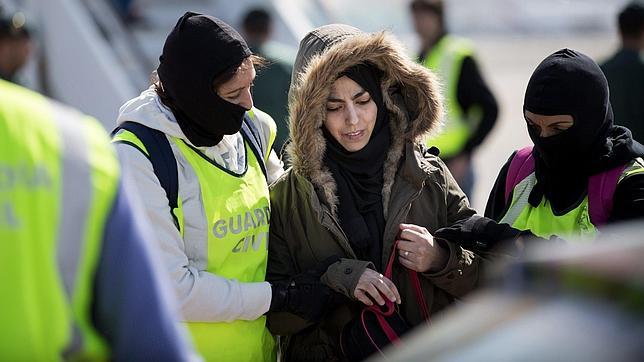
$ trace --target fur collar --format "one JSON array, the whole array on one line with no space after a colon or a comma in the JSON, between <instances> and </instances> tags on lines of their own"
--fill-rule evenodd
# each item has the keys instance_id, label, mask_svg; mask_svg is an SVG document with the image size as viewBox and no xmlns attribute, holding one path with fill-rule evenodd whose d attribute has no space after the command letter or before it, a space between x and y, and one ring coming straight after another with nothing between
<instances>
[{"instance_id":1,"label":"fur collar","mask_svg":"<svg viewBox=\"0 0 644 362\"><path fill-rule=\"evenodd\" d=\"M383 100L390 114L391 145L385 161L383 195L384 212L386 217L391 190L406 143L420 142L428 133L436 130L439 126L442 113L442 104L437 77L428 69L410 59L402 45L389 34L381 33L363 33L350 36L337 43L322 53L312 57L308 64L295 80L290 92L289 109L289 125L291 142L287 148L287 153L294 171L306 178L314 185L323 200L335 216L338 201L335 182L330 172L324 165L323 161L326 145L321 129L326 115L326 101L333 83L340 72L354 65L364 62L369 62L384 71L382 82Z\"/></svg>"}]
</instances>

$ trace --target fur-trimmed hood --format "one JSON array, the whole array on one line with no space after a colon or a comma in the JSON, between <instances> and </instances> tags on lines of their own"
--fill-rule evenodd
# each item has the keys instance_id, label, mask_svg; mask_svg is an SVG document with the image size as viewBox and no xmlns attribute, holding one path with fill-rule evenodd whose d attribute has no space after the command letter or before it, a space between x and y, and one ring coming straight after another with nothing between
<instances>
[{"instance_id":1,"label":"fur-trimmed hood","mask_svg":"<svg viewBox=\"0 0 644 362\"><path fill-rule=\"evenodd\" d=\"M400 160L403 155L405 142L419 143L428 133L438 129L442 112L442 104L437 77L429 70L410 59L402 45L389 33L364 33L355 28L344 25L328 25L313 30L301 42L294 68L292 85L289 95L289 125L291 142L286 149L294 171L306 178L319 190L335 215L337 203L336 183L323 161L327 145L321 129L326 115L326 102L332 85L342 71L355 65L366 62L374 65L384 72L381 83L384 103L390 114L391 145L384 166L383 202L386 214L391 190Z\"/></svg>"}]
</instances>

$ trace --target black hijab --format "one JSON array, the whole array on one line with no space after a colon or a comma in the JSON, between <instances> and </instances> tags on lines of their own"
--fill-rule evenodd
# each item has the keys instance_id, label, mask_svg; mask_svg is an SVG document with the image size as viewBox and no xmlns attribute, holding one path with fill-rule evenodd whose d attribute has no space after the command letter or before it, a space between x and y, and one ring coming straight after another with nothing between
<instances>
[{"instance_id":1,"label":"black hijab","mask_svg":"<svg viewBox=\"0 0 644 362\"><path fill-rule=\"evenodd\" d=\"M609 90L607 80L597 64L587 56L571 49L563 49L554 53L541 62L532 75L527 87L523 110L542 115L571 115L575 123L567 130L558 135L542 138L536 129L528 127L529 134L535 146L533 152L536 163L537 184L530 196L530 205L537 206L545 195L550 202L556 214L564 214L579 204L587 193L588 177L624 164L637 157L644 155L644 146L633 140L631 133L627 128L614 125L612 108L609 99Z\"/></svg>"},{"instance_id":2,"label":"black hijab","mask_svg":"<svg viewBox=\"0 0 644 362\"><path fill-rule=\"evenodd\" d=\"M219 96L213 86L215 78L232 67L238 67L251 53L244 39L229 25L217 18L188 11L182 16L166 39L157 72L163 86L164 91L173 103L172 110L182 131L191 143L196 146L213 146L220 142L224 135L239 132L246 109L238 105L228 102Z\"/></svg>"},{"instance_id":3,"label":"black hijab","mask_svg":"<svg viewBox=\"0 0 644 362\"><path fill-rule=\"evenodd\" d=\"M379 271L381 267L382 240L385 226L382 199L383 177L383 167L390 143L389 116L384 104L380 84L382 72L374 66L365 64L359 64L343 72L339 76L346 76L357 83L368 92L377 106L377 118L369 141L365 147L355 152L349 152L322 126L323 131L326 141L326 148L325 163L330 170L337 185L337 193L339 198L338 213L340 224L358 258L372 261Z\"/></svg>"}]
</instances>

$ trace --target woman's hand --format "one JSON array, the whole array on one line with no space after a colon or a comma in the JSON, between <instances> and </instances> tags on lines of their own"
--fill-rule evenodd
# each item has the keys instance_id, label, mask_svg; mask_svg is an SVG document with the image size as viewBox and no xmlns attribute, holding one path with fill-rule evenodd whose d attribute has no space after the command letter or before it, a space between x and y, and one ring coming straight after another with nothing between
<instances>
[{"instance_id":1,"label":"woman's hand","mask_svg":"<svg viewBox=\"0 0 644 362\"><path fill-rule=\"evenodd\" d=\"M361 276L354 291L354 296L360 301L366 305L371 306L373 305L372 298L379 305L381 306L385 304L385 300L383 299L383 295L391 301L400 304L401 302L401 297L396 287L393 282L378 272L368 268L367 267Z\"/></svg>"},{"instance_id":2,"label":"woman's hand","mask_svg":"<svg viewBox=\"0 0 644 362\"><path fill-rule=\"evenodd\" d=\"M400 224L400 239L398 243L399 259L400 263L407 268L419 272L437 271L444 268L448 260L448 253L439 245L435 242L433 237L426 228L417 225L409 224Z\"/></svg>"}]
</instances>

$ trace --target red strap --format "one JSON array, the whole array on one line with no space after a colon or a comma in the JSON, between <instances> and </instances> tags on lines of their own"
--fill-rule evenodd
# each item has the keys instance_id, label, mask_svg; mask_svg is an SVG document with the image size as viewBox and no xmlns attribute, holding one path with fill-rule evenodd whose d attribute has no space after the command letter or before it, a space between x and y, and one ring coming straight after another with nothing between
<instances>
[{"instance_id":1,"label":"red strap","mask_svg":"<svg viewBox=\"0 0 644 362\"><path fill-rule=\"evenodd\" d=\"M392 327L391 327L387 321L382 315L376 313L376 317L380 326L390 342L395 345L399 345L399 337Z\"/></svg>"},{"instance_id":2,"label":"red strap","mask_svg":"<svg viewBox=\"0 0 644 362\"><path fill-rule=\"evenodd\" d=\"M410 281L415 293L416 299L422 314L423 320L428 321L430 316L422 289L418 274L415 270L408 269L408 273ZM398 241L396 241L393 246L384 274L388 279L392 280L393 267L394 261L397 253L397 249ZM393 307L393 302L388 301L385 297L386 304L388 309L387 312ZM383 314L379 307L377 314ZM391 309L391 313L384 315L389 315L394 312Z\"/></svg>"},{"instance_id":3,"label":"red strap","mask_svg":"<svg viewBox=\"0 0 644 362\"><path fill-rule=\"evenodd\" d=\"M380 312L376 312L375 315L378 323L382 330L385 334L387 338L392 344L396 345L400 345L400 338L396 332L389 324L385 318ZM365 314L368 310L363 310L360 317L363 330L364 330L372 345L381 353L382 353L378 345L373 338L369 332L369 328L366 323L365 318ZM371 308L368 308L370 310L377 311Z\"/></svg>"},{"instance_id":4,"label":"red strap","mask_svg":"<svg viewBox=\"0 0 644 362\"><path fill-rule=\"evenodd\" d=\"M386 309L384 310L380 308L381 307L376 304L374 304L370 306L365 307L378 315L390 316L391 315L395 312L395 307L394 302L392 302L387 298L383 298L385 301L385 305Z\"/></svg>"},{"instance_id":5,"label":"red strap","mask_svg":"<svg viewBox=\"0 0 644 362\"><path fill-rule=\"evenodd\" d=\"M396 241L393 246L393 248L388 261L384 274L384 276L391 280L393 271L393 266L395 259L398 242L399 241Z\"/></svg>"},{"instance_id":6,"label":"red strap","mask_svg":"<svg viewBox=\"0 0 644 362\"><path fill-rule=\"evenodd\" d=\"M382 354L382 352L379 347L379 346L374 340L370 334L369 329L365 321L365 310L363 310L361 314L361 321L362 327L370 341L372 345L376 349Z\"/></svg>"},{"instance_id":7,"label":"red strap","mask_svg":"<svg viewBox=\"0 0 644 362\"><path fill-rule=\"evenodd\" d=\"M429 322L430 318L429 310L428 309L417 272L412 270L408 269L409 277L412 283L412 287L414 288L416 296L417 302L420 308L422 317L425 321Z\"/></svg>"}]
</instances>

